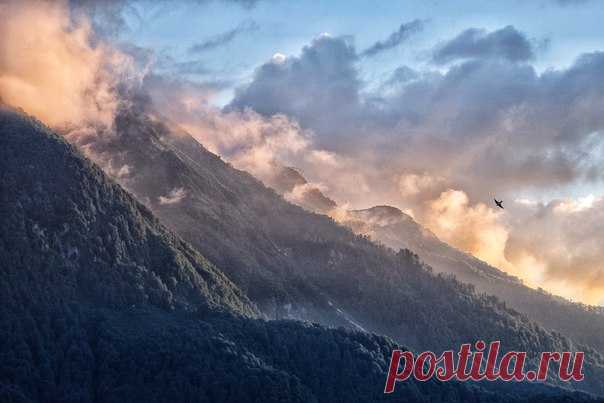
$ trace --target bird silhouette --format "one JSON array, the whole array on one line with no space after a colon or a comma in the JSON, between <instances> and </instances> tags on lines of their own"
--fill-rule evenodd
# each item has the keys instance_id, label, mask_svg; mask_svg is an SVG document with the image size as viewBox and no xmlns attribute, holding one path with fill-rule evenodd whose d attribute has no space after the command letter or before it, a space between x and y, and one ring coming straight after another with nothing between
<instances>
[{"instance_id":1,"label":"bird silhouette","mask_svg":"<svg viewBox=\"0 0 604 403\"><path fill-rule=\"evenodd\" d=\"M496 199L494 199L495 204L499 207L499 208L504 209L503 205L502 203L504 202L502 201L503 200L499 201Z\"/></svg>"}]
</instances>

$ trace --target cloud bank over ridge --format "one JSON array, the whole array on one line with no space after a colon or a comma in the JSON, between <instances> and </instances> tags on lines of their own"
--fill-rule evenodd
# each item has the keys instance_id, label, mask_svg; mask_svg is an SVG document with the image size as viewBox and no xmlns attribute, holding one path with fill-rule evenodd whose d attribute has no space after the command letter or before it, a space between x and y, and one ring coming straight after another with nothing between
<instances>
[{"instance_id":1,"label":"cloud bank over ridge","mask_svg":"<svg viewBox=\"0 0 604 403\"><path fill-rule=\"evenodd\" d=\"M381 78L381 85L371 86L360 72L366 51L357 51L352 37L318 35L295 55L277 55L256 68L249 83L240 85L228 107L221 109L212 103L220 83L191 81L184 77L152 73L153 51L115 43L96 32L93 22L83 13L71 13L68 3L6 2L0 9L11 16L0 28L0 64L0 98L56 127L110 126L117 107L132 100L124 97L124 85L148 96L155 109L193 135L206 147L268 182L276 164L298 167L310 181L343 206L358 208L387 203L405 209L444 240L526 280L530 285L548 288L566 296L592 303L602 303L604 288L604 254L596 243L604 237L596 223L601 221L602 194L581 198L559 197L546 201L524 197L576 186L599 186L602 182L602 131L604 127L604 52L583 53L570 67L540 71L532 64L537 57L535 43L511 25L492 30L471 27L432 47L425 67L401 65ZM412 39L402 35L404 23L394 34L368 48L380 52L396 46L404 46ZM176 189L162 200L176 207L187 191ZM505 212L492 209L491 197L505 198ZM38 30L24 29L35 20Z\"/></svg>"},{"instance_id":2,"label":"cloud bank over ridge","mask_svg":"<svg viewBox=\"0 0 604 403\"><path fill-rule=\"evenodd\" d=\"M604 256L585 258L594 264L579 263L580 259L554 253L555 247L538 250L538 244L532 243L532 252L521 246L520 229L528 222L532 231L565 232L563 222L581 218L569 214L563 219L542 220L542 212L520 203L511 203L512 213L503 215L494 211L490 203L493 196L514 199L517 194L546 192L580 184L596 186L602 182L601 167L604 93L601 79L604 73L604 53L598 51L582 55L569 68L539 72L531 63L535 56L535 45L511 25L491 32L475 28L464 31L449 41L435 45L432 56L435 62L452 64L444 71L428 68L418 71L403 65L385 79L388 91L382 93L368 92L359 72L359 56L349 38L321 36L302 49L300 55L287 57L278 63L272 60L257 68L251 83L240 88L229 107L232 111L250 108L265 116L284 114L299 121L301 126L312 131L316 145L354 163L341 176L331 171L327 175L307 166L309 176L327 185L329 196L359 208L386 202L412 210L417 218L444 240L524 279L534 286L549 286L564 295L599 303L602 298L604 268L595 262ZM341 177L358 177L360 186L338 183ZM567 251L581 238L560 237ZM558 224L546 230L545 221ZM551 203L576 203L570 199ZM513 219L516 213L524 219Z\"/></svg>"}]
</instances>

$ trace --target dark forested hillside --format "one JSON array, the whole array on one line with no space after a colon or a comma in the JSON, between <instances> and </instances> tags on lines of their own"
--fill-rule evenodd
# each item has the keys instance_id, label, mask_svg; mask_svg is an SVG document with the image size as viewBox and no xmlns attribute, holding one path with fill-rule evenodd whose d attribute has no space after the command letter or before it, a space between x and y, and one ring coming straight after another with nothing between
<instances>
[{"instance_id":1,"label":"dark forested hillside","mask_svg":"<svg viewBox=\"0 0 604 403\"><path fill-rule=\"evenodd\" d=\"M38 123L2 109L0 163L2 179L1 253L5 279L2 283L3 296L12 300L26 295L36 302L52 304L55 297L66 298L95 304L129 306L147 303L167 309L195 310L207 306L225 308L240 314L254 314L255 310L240 290L208 261L179 238L167 231L147 209L105 176L103 172L84 158L61 138Z\"/></svg>"},{"instance_id":2,"label":"dark forested hillside","mask_svg":"<svg viewBox=\"0 0 604 403\"><path fill-rule=\"evenodd\" d=\"M189 137L139 113L125 112L116 119L117 136L104 140L78 139L77 144L87 144L90 155L105 166L106 171L128 171L123 175L114 174L115 178L147 205L158 217L217 265L253 300L265 315L275 318L301 318L385 334L415 349L430 349L437 351L456 348L462 343L478 340L501 340L504 349L526 351L533 356L542 351L582 349L587 351L587 370L591 375L583 382L563 386L604 393L604 361L598 352L576 344L559 333L548 331L510 308L496 298L475 293L472 287L462 284L450 276L433 274L414 253L403 251L397 254L373 243L366 237L358 236L324 216L313 214L289 203L248 174L234 169Z\"/></svg>"},{"instance_id":3,"label":"dark forested hillside","mask_svg":"<svg viewBox=\"0 0 604 403\"><path fill-rule=\"evenodd\" d=\"M590 401L590 397L541 386L530 393L515 391L488 392L473 384L406 381L398 385L395 396L382 394L390 351L399 346L387 338L343 329L329 329L299 322L255 320L256 310L244 294L200 254L168 231L143 207L58 136L31 119L2 108L0 116L0 402L366 402L374 401L443 402L528 402L562 398L569 402Z\"/></svg>"}]
</instances>

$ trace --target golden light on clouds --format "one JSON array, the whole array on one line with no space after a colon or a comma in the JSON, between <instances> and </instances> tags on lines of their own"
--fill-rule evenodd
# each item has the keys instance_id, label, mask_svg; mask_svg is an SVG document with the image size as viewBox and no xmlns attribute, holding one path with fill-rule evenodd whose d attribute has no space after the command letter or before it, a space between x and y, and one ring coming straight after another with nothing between
<instances>
[{"instance_id":1,"label":"golden light on clouds","mask_svg":"<svg viewBox=\"0 0 604 403\"><path fill-rule=\"evenodd\" d=\"M114 88L115 81L107 67L125 63L123 56L101 43L91 46L91 28L86 20L72 21L67 5L63 2L31 1L10 1L0 6L0 71L0 96L6 103L21 108L52 126L75 125L85 122L110 124L117 104Z\"/></svg>"},{"instance_id":2,"label":"golden light on clouds","mask_svg":"<svg viewBox=\"0 0 604 403\"><path fill-rule=\"evenodd\" d=\"M505 245L508 238L508 231L499 220L500 213L481 203L474 205L470 205L469 198L463 191L455 190L446 190L437 199L427 203L428 207L424 210L423 219L426 226L442 240L483 260L495 266L501 267L507 264L504 254Z\"/></svg>"},{"instance_id":3,"label":"golden light on clouds","mask_svg":"<svg viewBox=\"0 0 604 403\"><path fill-rule=\"evenodd\" d=\"M604 254L599 241L604 234L597 223L601 222L603 199L597 199L592 195L581 198L552 201L546 205L520 200L508 209L499 211L482 203L472 204L465 192L458 190L446 190L437 199L424 201L419 220L442 240L459 249L469 253L488 263L522 279L525 284L534 288L540 287L554 294L589 304L601 304L604 299Z\"/></svg>"}]
</instances>

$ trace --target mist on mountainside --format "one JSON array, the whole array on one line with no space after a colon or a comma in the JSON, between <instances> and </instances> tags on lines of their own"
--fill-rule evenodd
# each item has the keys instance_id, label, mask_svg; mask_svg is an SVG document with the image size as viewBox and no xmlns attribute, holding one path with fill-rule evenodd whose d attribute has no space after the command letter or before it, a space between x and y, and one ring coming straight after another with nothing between
<instances>
[{"instance_id":1,"label":"mist on mountainside","mask_svg":"<svg viewBox=\"0 0 604 403\"><path fill-rule=\"evenodd\" d=\"M577 341L590 345L602 351L604 340L601 335L604 330L604 310L598 307L574 303L541 290L536 290L524 285L522 281L486 263L443 242L430 231L416 222L413 218L392 206L377 206L363 210L347 210L333 205L326 211L324 204L315 202L311 199L298 199L295 203L300 205L311 211L326 213L337 216L339 221L352 229L355 233L369 236L373 240L395 250L408 249L417 253L420 258L437 272L455 275L458 280L474 285L477 291L496 296L514 309L526 315L547 328L569 335ZM290 168L282 170L295 180L272 182L275 188L282 194L286 194L306 182L301 173Z\"/></svg>"},{"instance_id":2,"label":"mist on mountainside","mask_svg":"<svg viewBox=\"0 0 604 403\"><path fill-rule=\"evenodd\" d=\"M601 351L604 347L604 340L601 336L604 329L604 308L574 303L540 289L536 290L524 285L522 281L505 273L470 255L454 248L439 240L436 236L399 210L391 207L379 206L364 210L349 211L345 223L356 232L369 235L374 240L394 249L407 248L416 251L422 260L439 272L454 274L461 281L475 285L478 291L496 296L516 310L525 314L530 318L544 326L570 336L577 341L591 345Z\"/></svg>"}]
</instances>

